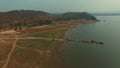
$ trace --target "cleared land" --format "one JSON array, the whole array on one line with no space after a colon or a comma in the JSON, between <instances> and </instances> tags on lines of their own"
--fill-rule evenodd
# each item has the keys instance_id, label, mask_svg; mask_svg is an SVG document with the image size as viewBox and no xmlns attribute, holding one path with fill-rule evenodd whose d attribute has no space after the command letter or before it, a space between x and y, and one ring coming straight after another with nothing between
<instances>
[{"instance_id":1,"label":"cleared land","mask_svg":"<svg viewBox=\"0 0 120 68\"><path fill-rule=\"evenodd\" d=\"M67 23L63 23L47 25L43 26L28 28L23 29L18 32L13 31L9 30L11 31L0 32L0 68L64 68L64 63L63 65L60 59L61 51L61 47L62 49L65 38L64 40L64 35L67 29L74 27L79 24L81 23L85 23L85 21L77 22L72 21L72 22ZM16 36L17 34L17 38Z\"/></svg>"}]
</instances>

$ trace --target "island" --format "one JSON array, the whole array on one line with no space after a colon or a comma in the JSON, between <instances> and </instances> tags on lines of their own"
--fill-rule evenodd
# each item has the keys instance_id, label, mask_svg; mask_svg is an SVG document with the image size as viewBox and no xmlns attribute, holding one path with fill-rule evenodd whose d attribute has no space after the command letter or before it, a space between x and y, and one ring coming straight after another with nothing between
<instances>
[{"instance_id":1,"label":"island","mask_svg":"<svg viewBox=\"0 0 120 68\"><path fill-rule=\"evenodd\" d=\"M63 63L62 62L61 57L61 53L63 46L64 48L64 43L66 40L65 33L68 29L76 27L77 25L81 25L90 23L94 23L98 20L94 16L86 12L68 12L61 14L52 14L45 12L41 11L29 10L12 10L14 11L4 12L0 12L0 68L65 68Z\"/></svg>"}]
</instances>

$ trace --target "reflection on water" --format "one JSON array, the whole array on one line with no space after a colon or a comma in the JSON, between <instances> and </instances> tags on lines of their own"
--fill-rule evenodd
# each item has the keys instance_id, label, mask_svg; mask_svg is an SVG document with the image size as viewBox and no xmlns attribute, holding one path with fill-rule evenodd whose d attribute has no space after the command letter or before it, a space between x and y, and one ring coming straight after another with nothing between
<instances>
[{"instance_id":1,"label":"reflection on water","mask_svg":"<svg viewBox=\"0 0 120 68\"><path fill-rule=\"evenodd\" d=\"M66 63L67 68L120 68L120 16L100 16L97 18L101 20L101 22L94 23L85 25L79 26L70 30L66 33L68 38L74 40L94 40L98 41L102 40L106 43L104 45L96 44L92 44L76 42L73 41L64 43L66 44L66 45L63 50L63 57L65 65Z\"/></svg>"}]
</instances>

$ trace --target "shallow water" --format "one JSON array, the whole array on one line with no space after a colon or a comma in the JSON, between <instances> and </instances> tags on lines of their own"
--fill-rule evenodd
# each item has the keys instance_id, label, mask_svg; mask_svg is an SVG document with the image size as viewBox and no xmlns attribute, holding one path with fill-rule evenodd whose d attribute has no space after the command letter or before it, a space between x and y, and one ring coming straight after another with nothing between
<instances>
[{"instance_id":1,"label":"shallow water","mask_svg":"<svg viewBox=\"0 0 120 68\"><path fill-rule=\"evenodd\" d=\"M71 39L72 40L78 40L76 41L83 40L90 40L101 41L101 40L105 42L106 43L102 45L93 43L93 44L84 43L72 41L67 41L65 44L65 46L63 50L63 55L64 63L66 64L67 68L120 68L120 16L98 16L97 18L102 21L100 22L90 24L82 25L81 27L81 25L69 30L68 31L66 34L67 38Z\"/></svg>"}]
</instances>

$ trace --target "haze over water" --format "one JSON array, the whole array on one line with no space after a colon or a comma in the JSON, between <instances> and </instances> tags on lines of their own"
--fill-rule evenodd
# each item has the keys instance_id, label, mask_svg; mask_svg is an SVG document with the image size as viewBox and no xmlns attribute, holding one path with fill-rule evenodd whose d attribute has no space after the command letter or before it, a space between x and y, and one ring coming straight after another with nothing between
<instances>
[{"instance_id":1,"label":"haze over water","mask_svg":"<svg viewBox=\"0 0 120 68\"><path fill-rule=\"evenodd\" d=\"M89 24L77 26L76 28L70 29L67 33L67 37L72 40L93 40L100 41L102 40L106 43L102 45L93 43L93 44L84 43L78 42L67 42L65 43L65 47L63 51L63 56L64 62L68 67L69 68L120 68L120 16L97 16L98 19L102 21L100 22Z\"/></svg>"}]
</instances>

